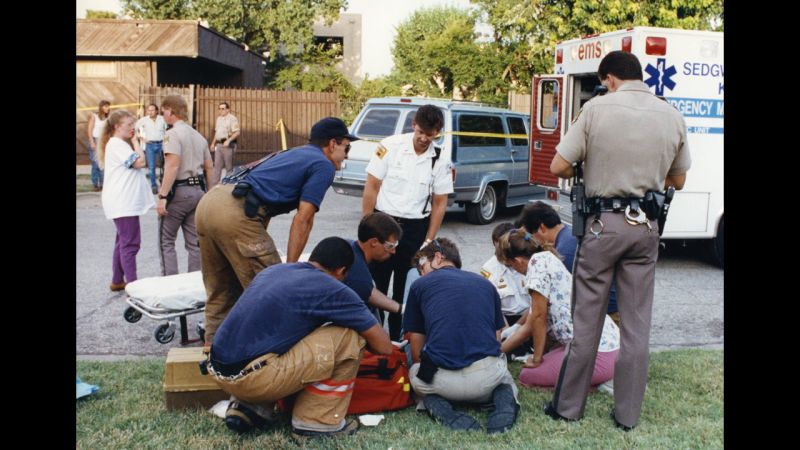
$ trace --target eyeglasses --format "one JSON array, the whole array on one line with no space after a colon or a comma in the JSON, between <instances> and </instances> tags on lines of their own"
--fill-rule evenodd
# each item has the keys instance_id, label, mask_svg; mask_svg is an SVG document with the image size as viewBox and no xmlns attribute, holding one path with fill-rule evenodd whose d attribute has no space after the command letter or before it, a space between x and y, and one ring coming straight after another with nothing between
<instances>
[{"instance_id":1,"label":"eyeglasses","mask_svg":"<svg viewBox=\"0 0 800 450\"><path fill-rule=\"evenodd\" d=\"M397 248L399 244L399 241L392 242L386 241L382 243L384 244L383 245L386 250L389 251L393 250Z\"/></svg>"},{"instance_id":2,"label":"eyeglasses","mask_svg":"<svg viewBox=\"0 0 800 450\"><path fill-rule=\"evenodd\" d=\"M349 144L345 147L345 155L347 156L351 148L351 144L347 143ZM338 146L342 144L342 140L335 140Z\"/></svg>"}]
</instances>

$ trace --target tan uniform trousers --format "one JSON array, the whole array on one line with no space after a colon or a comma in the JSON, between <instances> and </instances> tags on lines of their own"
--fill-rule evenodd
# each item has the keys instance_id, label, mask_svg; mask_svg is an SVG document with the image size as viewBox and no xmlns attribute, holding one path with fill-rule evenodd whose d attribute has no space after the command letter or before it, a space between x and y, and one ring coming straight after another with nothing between
<instances>
[{"instance_id":1,"label":"tan uniform trousers","mask_svg":"<svg viewBox=\"0 0 800 450\"><path fill-rule=\"evenodd\" d=\"M257 273L269 266L282 262L273 241L266 230L269 219L249 218L244 214L244 199L232 197L233 185L218 185L203 196L196 209L195 214L200 250L202 276L208 297L205 308L205 342L210 345L217 329L230 310Z\"/></svg>"},{"instance_id":2,"label":"tan uniform trousers","mask_svg":"<svg viewBox=\"0 0 800 450\"><path fill-rule=\"evenodd\" d=\"M598 237L587 231L577 255L572 296L573 338L566 350L553 398L553 405L558 413L567 418L578 419L583 416L597 352L607 308L611 280L616 276L618 305L620 316L620 349L615 366L614 379L615 417L624 426L635 426L639 418L648 376L649 346L655 270L659 238L657 221L650 221L652 232L644 225L632 226L625 221L623 213L602 212L601 217L604 227ZM592 225L593 217L587 220L587 230Z\"/></svg>"},{"instance_id":3,"label":"tan uniform trousers","mask_svg":"<svg viewBox=\"0 0 800 450\"><path fill-rule=\"evenodd\" d=\"M214 377L220 388L239 399L271 410L275 402L297 392L292 414L292 426L299 429L326 432L339 430L345 425L345 418L350 401L360 361L366 342L355 330L336 326L323 326L314 331L296 344L287 352L281 355L270 353L253 360L246 368L250 367L261 361L267 361L265 366L233 381Z\"/></svg>"},{"instance_id":4,"label":"tan uniform trousers","mask_svg":"<svg viewBox=\"0 0 800 450\"><path fill-rule=\"evenodd\" d=\"M509 384L512 388L515 399L518 399L518 389L511 374L508 370L505 355L497 357L489 356L477 361L466 367L458 370L451 370L440 368L435 373L432 383L428 384L416 377L420 367L420 363L413 364L409 370L409 376L411 384L418 399L430 394L436 394L448 400L459 402L482 403L491 402L494 389L501 384ZM418 404L418 410L423 408Z\"/></svg>"}]
</instances>

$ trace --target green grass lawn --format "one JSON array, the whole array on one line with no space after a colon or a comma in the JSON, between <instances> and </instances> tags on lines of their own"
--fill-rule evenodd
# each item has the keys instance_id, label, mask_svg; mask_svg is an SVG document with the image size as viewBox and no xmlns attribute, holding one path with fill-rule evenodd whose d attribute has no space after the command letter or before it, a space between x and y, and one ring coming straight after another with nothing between
<instances>
[{"instance_id":1,"label":"green grass lawn","mask_svg":"<svg viewBox=\"0 0 800 450\"><path fill-rule=\"evenodd\" d=\"M649 381L639 427L627 433L615 428L608 414L614 402L610 395L600 392L590 393L584 418L580 422L569 423L553 421L542 413L541 405L552 397L549 390L520 388L521 413L515 427L505 434L495 435L473 432L454 432L435 423L426 415L415 412L413 408L385 414L386 419L376 427L362 427L354 436L332 440L312 441L309 446L315 448L366 448L375 449L542 448L585 449L608 448L723 448L723 351L679 350L651 354ZM83 449L134 448L198 448L202 449L235 448L271 449L298 447L290 436L289 416L284 416L278 428L240 437L229 431L222 420L206 411L166 412L161 382L164 372L164 359L139 361L109 362L77 361L77 375L85 382L100 386L99 392L76 401L76 447ZM486 413L472 408L469 412L485 425ZM511 372L517 377L522 363L512 363Z\"/></svg>"}]
</instances>

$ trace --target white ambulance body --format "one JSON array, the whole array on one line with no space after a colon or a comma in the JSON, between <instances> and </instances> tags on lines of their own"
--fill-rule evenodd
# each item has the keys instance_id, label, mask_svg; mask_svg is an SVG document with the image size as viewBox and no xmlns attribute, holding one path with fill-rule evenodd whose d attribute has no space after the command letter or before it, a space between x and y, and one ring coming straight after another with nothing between
<instances>
[{"instance_id":1,"label":"white ambulance body","mask_svg":"<svg viewBox=\"0 0 800 450\"><path fill-rule=\"evenodd\" d=\"M555 75L534 76L532 86L531 135L529 176L531 183L553 188L549 198L567 194L572 182L550 175L549 167L557 145L584 103L592 97L594 87L598 85L597 69L602 58L609 52L615 50L629 51L637 56L643 68L643 79L654 94L663 97L684 115L692 163L683 191L677 191L671 206L662 239L709 239L712 256L720 265L723 259L724 207L723 173L724 113L723 33L646 27L635 27L558 43L555 54Z\"/></svg>"}]
</instances>

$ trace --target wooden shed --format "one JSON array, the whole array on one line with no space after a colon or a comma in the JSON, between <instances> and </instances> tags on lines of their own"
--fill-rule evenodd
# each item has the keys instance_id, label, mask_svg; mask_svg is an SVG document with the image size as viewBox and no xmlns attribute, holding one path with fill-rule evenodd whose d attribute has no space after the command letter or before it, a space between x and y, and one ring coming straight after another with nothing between
<instances>
[{"instance_id":1,"label":"wooden shed","mask_svg":"<svg viewBox=\"0 0 800 450\"><path fill-rule=\"evenodd\" d=\"M140 86L201 84L217 86L262 88L264 72L263 58L256 53L245 49L244 45L212 29L207 28L196 21L184 20L150 20L76 19L76 158L77 164L88 164L86 126L91 113L97 110L97 104L102 99L110 101L113 109L125 108L136 114L138 107Z\"/></svg>"}]
</instances>

